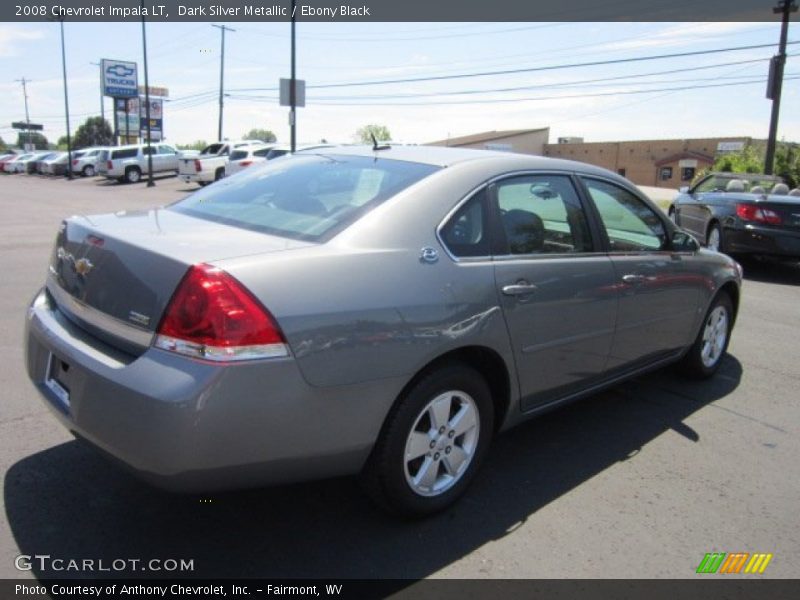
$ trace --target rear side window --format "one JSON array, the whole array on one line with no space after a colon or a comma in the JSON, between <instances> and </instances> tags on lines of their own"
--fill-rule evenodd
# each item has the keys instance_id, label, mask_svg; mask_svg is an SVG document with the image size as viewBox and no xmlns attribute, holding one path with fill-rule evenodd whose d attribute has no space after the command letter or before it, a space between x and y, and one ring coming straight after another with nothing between
<instances>
[{"instance_id":1,"label":"rear side window","mask_svg":"<svg viewBox=\"0 0 800 600\"><path fill-rule=\"evenodd\" d=\"M218 155L224 146L223 144L212 144L204 149L201 153L201 155Z\"/></svg>"},{"instance_id":2,"label":"rear side window","mask_svg":"<svg viewBox=\"0 0 800 600\"><path fill-rule=\"evenodd\" d=\"M271 150L271 148L263 148L253 152L253 155L259 157L267 157L267 156Z\"/></svg>"},{"instance_id":3,"label":"rear side window","mask_svg":"<svg viewBox=\"0 0 800 600\"><path fill-rule=\"evenodd\" d=\"M271 160L287 154L288 152L287 150L277 149L273 149L268 152L266 156L267 160Z\"/></svg>"},{"instance_id":4,"label":"rear side window","mask_svg":"<svg viewBox=\"0 0 800 600\"><path fill-rule=\"evenodd\" d=\"M240 160L245 158L248 156L248 152L245 150L236 150L230 153L229 159L232 161Z\"/></svg>"},{"instance_id":5,"label":"rear side window","mask_svg":"<svg viewBox=\"0 0 800 600\"><path fill-rule=\"evenodd\" d=\"M630 192L616 185L593 179L584 179L585 184L601 218L607 234L612 251L650 251L664 249L666 242L666 234L663 222L654 211L642 200Z\"/></svg>"},{"instance_id":6,"label":"rear side window","mask_svg":"<svg viewBox=\"0 0 800 600\"><path fill-rule=\"evenodd\" d=\"M127 149L116 150L111 153L111 160L130 158L136 158L138 154L138 148L131 148Z\"/></svg>"},{"instance_id":7,"label":"rear side window","mask_svg":"<svg viewBox=\"0 0 800 600\"><path fill-rule=\"evenodd\" d=\"M266 163L265 167L246 171L234 178L220 180L214 186L201 190L170 206L170 210L247 229L309 241L321 241L342 230L382 202L438 170L437 166L379 158L331 155L296 155L287 159Z\"/></svg>"}]
</instances>

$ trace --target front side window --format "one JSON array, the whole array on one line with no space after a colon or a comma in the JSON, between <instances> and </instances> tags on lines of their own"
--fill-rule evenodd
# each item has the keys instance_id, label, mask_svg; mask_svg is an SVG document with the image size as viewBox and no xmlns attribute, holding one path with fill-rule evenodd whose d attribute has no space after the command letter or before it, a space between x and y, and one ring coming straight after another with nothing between
<instances>
[{"instance_id":1,"label":"front side window","mask_svg":"<svg viewBox=\"0 0 800 600\"><path fill-rule=\"evenodd\" d=\"M591 242L584 212L571 180L567 175L543 175L513 177L497 184L497 202L500 213L500 220L510 254L551 254L574 253L591 251Z\"/></svg>"},{"instance_id":2,"label":"front side window","mask_svg":"<svg viewBox=\"0 0 800 600\"><path fill-rule=\"evenodd\" d=\"M586 178L584 182L597 209L607 234L612 251L622 252L639 251L655 251L663 249L666 243L666 234L664 224L657 214L639 198L632 193L616 185L602 181Z\"/></svg>"},{"instance_id":3,"label":"front side window","mask_svg":"<svg viewBox=\"0 0 800 600\"><path fill-rule=\"evenodd\" d=\"M382 202L438 170L437 166L396 160L340 155L300 155L268 163L262 168L245 170L239 177L221 179L214 186L200 190L168 207L181 213L238 227L301 240L320 241L342 230Z\"/></svg>"},{"instance_id":4,"label":"front side window","mask_svg":"<svg viewBox=\"0 0 800 600\"><path fill-rule=\"evenodd\" d=\"M178 154L176 150L170 146L166 145L159 145L158 148L158 154L163 155L171 155Z\"/></svg>"}]
</instances>

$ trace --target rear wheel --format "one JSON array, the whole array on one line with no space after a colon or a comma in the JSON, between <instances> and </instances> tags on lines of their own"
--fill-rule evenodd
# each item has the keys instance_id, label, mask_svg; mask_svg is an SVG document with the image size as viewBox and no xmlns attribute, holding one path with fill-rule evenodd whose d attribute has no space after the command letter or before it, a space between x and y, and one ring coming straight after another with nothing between
<instances>
[{"instance_id":1,"label":"rear wheel","mask_svg":"<svg viewBox=\"0 0 800 600\"><path fill-rule=\"evenodd\" d=\"M83 177L94 177L95 175L95 170L94 166L90 165L88 165L83 168L82 173Z\"/></svg>"},{"instance_id":2,"label":"rear wheel","mask_svg":"<svg viewBox=\"0 0 800 600\"><path fill-rule=\"evenodd\" d=\"M218 181L223 178L225 174L224 167L220 167L222 168L218 168L215 172L215 176L214 181Z\"/></svg>"},{"instance_id":3,"label":"rear wheel","mask_svg":"<svg viewBox=\"0 0 800 600\"><path fill-rule=\"evenodd\" d=\"M718 223L712 223L708 230L706 238L706 246L711 250L718 252L723 252L723 248L722 231Z\"/></svg>"},{"instance_id":4,"label":"rear wheel","mask_svg":"<svg viewBox=\"0 0 800 600\"><path fill-rule=\"evenodd\" d=\"M131 167L126 170L125 175L125 180L129 183L138 183L141 179L141 171L136 167Z\"/></svg>"},{"instance_id":5,"label":"rear wheel","mask_svg":"<svg viewBox=\"0 0 800 600\"><path fill-rule=\"evenodd\" d=\"M490 391L483 377L473 369L460 364L449 364L432 371L420 379L395 405L365 468L363 478L366 490L376 503L388 511L405 516L424 516L444 509L457 500L464 492L473 478L488 448L493 433L494 417Z\"/></svg>"},{"instance_id":6,"label":"rear wheel","mask_svg":"<svg viewBox=\"0 0 800 600\"><path fill-rule=\"evenodd\" d=\"M722 291L714 300L709 308L694 344L682 360L681 366L685 373L696 378L707 378L713 375L719 367L722 358L727 350L733 322L733 306L729 295Z\"/></svg>"}]
</instances>

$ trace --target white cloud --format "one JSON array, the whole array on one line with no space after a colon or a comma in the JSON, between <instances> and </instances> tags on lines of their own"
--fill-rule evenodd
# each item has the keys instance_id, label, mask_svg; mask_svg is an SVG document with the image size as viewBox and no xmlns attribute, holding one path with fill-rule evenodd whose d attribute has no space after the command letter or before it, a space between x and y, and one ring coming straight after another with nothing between
<instances>
[{"instance_id":1,"label":"white cloud","mask_svg":"<svg viewBox=\"0 0 800 600\"><path fill-rule=\"evenodd\" d=\"M20 46L24 43L41 39L45 36L41 30L35 30L25 29L10 25L0 25L0 57L7 58L19 55Z\"/></svg>"}]
</instances>

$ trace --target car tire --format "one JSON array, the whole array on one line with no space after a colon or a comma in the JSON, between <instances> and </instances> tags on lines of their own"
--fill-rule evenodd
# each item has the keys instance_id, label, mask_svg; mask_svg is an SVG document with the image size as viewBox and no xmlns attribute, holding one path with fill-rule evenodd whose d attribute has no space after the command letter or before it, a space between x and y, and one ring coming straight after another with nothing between
<instances>
[{"instance_id":1,"label":"car tire","mask_svg":"<svg viewBox=\"0 0 800 600\"><path fill-rule=\"evenodd\" d=\"M137 183L141 180L141 171L136 167L131 167L126 170L125 175L125 182L134 184Z\"/></svg>"},{"instance_id":2,"label":"car tire","mask_svg":"<svg viewBox=\"0 0 800 600\"><path fill-rule=\"evenodd\" d=\"M365 491L380 507L393 514L406 517L421 517L441 511L451 505L463 494L474 477L490 444L494 429L494 410L490 390L484 378L475 370L459 363L448 363L424 374L399 398L389 415L362 474L362 481Z\"/></svg>"},{"instance_id":3,"label":"car tire","mask_svg":"<svg viewBox=\"0 0 800 600\"><path fill-rule=\"evenodd\" d=\"M224 168L218 168L215 172L215 176L214 180L215 182L220 180L220 179L224 178L225 174Z\"/></svg>"},{"instance_id":4,"label":"car tire","mask_svg":"<svg viewBox=\"0 0 800 600\"><path fill-rule=\"evenodd\" d=\"M204 187L208 185L209 183L210 182L198 181L198 185L201 187Z\"/></svg>"},{"instance_id":5,"label":"car tire","mask_svg":"<svg viewBox=\"0 0 800 600\"><path fill-rule=\"evenodd\" d=\"M94 168L92 165L88 165L83 168L82 173L83 177L94 177L96 173Z\"/></svg>"},{"instance_id":6,"label":"car tire","mask_svg":"<svg viewBox=\"0 0 800 600\"><path fill-rule=\"evenodd\" d=\"M723 234L719 223L713 222L708 229L706 237L706 247L717 252L724 252Z\"/></svg>"},{"instance_id":7,"label":"car tire","mask_svg":"<svg viewBox=\"0 0 800 600\"><path fill-rule=\"evenodd\" d=\"M687 375L696 379L703 379L711 377L717 370L727 350L734 320L733 304L729 294L723 291L718 294L712 302L702 322L697 337L689 350L680 363L681 370Z\"/></svg>"}]
</instances>

